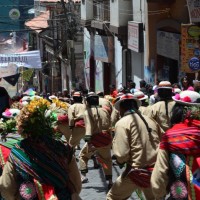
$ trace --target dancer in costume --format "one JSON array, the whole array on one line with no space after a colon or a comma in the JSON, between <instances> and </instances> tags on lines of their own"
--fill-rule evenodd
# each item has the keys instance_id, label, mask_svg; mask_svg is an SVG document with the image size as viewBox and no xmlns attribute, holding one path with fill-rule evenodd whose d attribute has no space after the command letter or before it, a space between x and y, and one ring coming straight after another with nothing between
<instances>
[{"instance_id":1,"label":"dancer in costume","mask_svg":"<svg viewBox=\"0 0 200 200\"><path fill-rule=\"evenodd\" d=\"M115 104L115 108L120 111L121 119L115 124L115 136L113 139L113 152L117 160L117 162L122 168L125 164L126 167L123 173L117 179L110 190L107 195L107 200L123 200L128 199L135 190L139 188L143 191L147 200L153 200L154 198L151 190L150 183L151 172L155 162L156 162L157 148L162 134L161 129L157 123L152 119L146 116L144 116L138 111L138 107L141 105L141 101L139 100L131 94L124 94Z\"/></svg>"},{"instance_id":2,"label":"dancer in costume","mask_svg":"<svg viewBox=\"0 0 200 200\"><path fill-rule=\"evenodd\" d=\"M69 126L71 130L71 135L69 140L69 144L75 148L78 144L79 145L81 139L84 138L85 134L85 125L83 117L85 112L86 108L85 104L81 103L83 102L83 100L82 96L80 92L74 92L73 97L74 104L70 106L68 110Z\"/></svg>"},{"instance_id":3,"label":"dancer in costume","mask_svg":"<svg viewBox=\"0 0 200 200\"><path fill-rule=\"evenodd\" d=\"M87 109L85 112L84 119L86 127L86 132L85 139L86 143L83 147L80 153L79 157L80 157L79 161L81 174L82 174L82 182L87 182L86 173L87 175L88 171L87 165L88 161L94 153L96 154L98 161L102 164L105 177L108 182L108 188L111 187L112 183L112 169L111 148L112 138L111 134L109 130L111 124L110 115L107 111L100 107L99 106L99 98L96 94L92 94L87 97L86 102L87 100Z\"/></svg>"},{"instance_id":4,"label":"dancer in costume","mask_svg":"<svg viewBox=\"0 0 200 200\"><path fill-rule=\"evenodd\" d=\"M148 113L145 112L148 116L154 118L152 119L156 120L163 130L164 131L166 131L170 126L170 120L172 113L172 109L175 104L175 103L172 98L172 94L173 94L171 83L167 81L161 81L159 84L157 91L158 91L158 97L159 101L151 106L148 107Z\"/></svg>"},{"instance_id":5,"label":"dancer in costume","mask_svg":"<svg viewBox=\"0 0 200 200\"><path fill-rule=\"evenodd\" d=\"M24 139L12 148L9 158L4 167L2 176L0 178L0 192L4 199L23 199L27 200L32 199L32 200L37 199L51 200L55 199L64 200L79 199L79 195L81 188L81 180L77 165L74 157L72 148L68 145L64 145L59 141L54 139L54 131L53 127L55 122L57 119L56 115L50 110L50 103L44 99L32 100L28 105L23 108L17 118L17 128L19 133Z\"/></svg>"},{"instance_id":6,"label":"dancer in costume","mask_svg":"<svg viewBox=\"0 0 200 200\"><path fill-rule=\"evenodd\" d=\"M200 200L200 94L196 92L192 91L184 91L179 94L176 94L173 98L176 102L172 112L171 122L172 126L163 136L158 153L157 159L152 175L151 179L151 183L155 199L162 199L165 195L169 193L168 199L173 200Z\"/></svg>"}]
</instances>

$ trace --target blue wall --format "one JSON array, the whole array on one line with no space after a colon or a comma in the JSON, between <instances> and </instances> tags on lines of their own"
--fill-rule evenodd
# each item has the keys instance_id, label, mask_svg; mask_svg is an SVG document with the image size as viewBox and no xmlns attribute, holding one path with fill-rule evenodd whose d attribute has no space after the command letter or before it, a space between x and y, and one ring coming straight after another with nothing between
<instances>
[{"instance_id":1,"label":"blue wall","mask_svg":"<svg viewBox=\"0 0 200 200\"><path fill-rule=\"evenodd\" d=\"M34 7L34 0L0 0L1 1L0 6L0 35L7 36L11 33L6 31L19 31L24 29L24 25L25 21L33 17L34 16L32 16L28 14L28 10ZM12 10L13 9L18 9L20 12L20 18L15 20L11 19L9 15L10 10ZM23 33L22 31L21 33Z\"/></svg>"}]
</instances>

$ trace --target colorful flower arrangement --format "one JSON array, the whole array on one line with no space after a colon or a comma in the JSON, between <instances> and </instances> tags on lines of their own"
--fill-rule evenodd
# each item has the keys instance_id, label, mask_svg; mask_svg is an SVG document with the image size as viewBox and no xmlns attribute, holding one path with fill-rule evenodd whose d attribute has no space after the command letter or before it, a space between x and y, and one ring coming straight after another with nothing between
<instances>
[{"instance_id":1,"label":"colorful flower arrangement","mask_svg":"<svg viewBox=\"0 0 200 200\"><path fill-rule=\"evenodd\" d=\"M50 109L51 103L47 100L42 98L40 99L35 99L33 100L22 109L20 113L17 117L17 127L18 133L22 135L24 137L30 137L28 136L34 137L38 137L42 135L54 136L55 132L54 127L57 121L57 116L55 112Z\"/></svg>"},{"instance_id":2,"label":"colorful flower arrangement","mask_svg":"<svg viewBox=\"0 0 200 200\"><path fill-rule=\"evenodd\" d=\"M68 108L69 107L67 103L63 102L58 99L53 99L52 102L51 106L51 110L53 110L59 112L67 112Z\"/></svg>"}]
</instances>

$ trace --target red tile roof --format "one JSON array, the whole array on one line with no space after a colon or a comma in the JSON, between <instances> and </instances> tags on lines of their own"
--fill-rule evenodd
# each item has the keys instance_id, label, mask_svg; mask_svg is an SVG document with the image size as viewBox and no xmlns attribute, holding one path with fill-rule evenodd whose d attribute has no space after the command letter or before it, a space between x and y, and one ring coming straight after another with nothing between
<instances>
[{"instance_id":1,"label":"red tile roof","mask_svg":"<svg viewBox=\"0 0 200 200\"><path fill-rule=\"evenodd\" d=\"M39 33L39 32L43 31L41 30L48 27L48 23L47 20L48 20L50 15L49 11L45 11L45 12L29 21L28 21L24 24L31 29L34 30Z\"/></svg>"}]
</instances>

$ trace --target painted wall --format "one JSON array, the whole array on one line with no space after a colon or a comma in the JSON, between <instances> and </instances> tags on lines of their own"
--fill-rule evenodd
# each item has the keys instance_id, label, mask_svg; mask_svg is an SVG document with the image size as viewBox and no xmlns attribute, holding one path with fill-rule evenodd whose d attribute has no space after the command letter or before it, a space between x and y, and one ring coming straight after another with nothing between
<instances>
[{"instance_id":1,"label":"painted wall","mask_svg":"<svg viewBox=\"0 0 200 200\"><path fill-rule=\"evenodd\" d=\"M98 91L104 91L103 80L103 76L104 72L103 69L103 63L100 61L96 61L95 77L95 89L96 93Z\"/></svg>"},{"instance_id":2,"label":"painted wall","mask_svg":"<svg viewBox=\"0 0 200 200\"><path fill-rule=\"evenodd\" d=\"M115 73L116 87L118 88L121 83L123 83L122 78L122 72L123 74L122 69L122 47L120 42L116 36L114 37L115 53L114 61L115 63Z\"/></svg>"},{"instance_id":3,"label":"painted wall","mask_svg":"<svg viewBox=\"0 0 200 200\"><path fill-rule=\"evenodd\" d=\"M34 7L34 0L14 0L16 1L1 0L0 11L0 31L4 31L11 30L15 31L22 29L24 29L24 24L26 20L33 16L28 13L29 10ZM20 14L20 17L17 19L12 19L11 17L11 13L12 9L18 9ZM1 33L1 35L6 35L6 36L10 34L5 32L6 33Z\"/></svg>"},{"instance_id":4,"label":"painted wall","mask_svg":"<svg viewBox=\"0 0 200 200\"><path fill-rule=\"evenodd\" d=\"M90 62L91 50L90 48L91 44L91 40L90 33L86 30L88 29L84 28L84 66L85 64L84 71L86 86L86 88L89 89L90 87Z\"/></svg>"}]
</instances>

